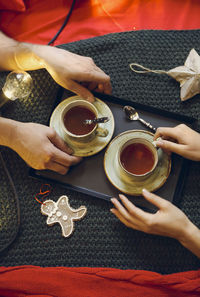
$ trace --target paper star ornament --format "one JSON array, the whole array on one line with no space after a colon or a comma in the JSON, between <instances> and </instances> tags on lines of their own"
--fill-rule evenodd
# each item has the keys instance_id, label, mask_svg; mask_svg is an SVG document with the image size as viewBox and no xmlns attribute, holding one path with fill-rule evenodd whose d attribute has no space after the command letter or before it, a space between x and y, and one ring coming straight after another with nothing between
<instances>
[{"instance_id":1,"label":"paper star ornament","mask_svg":"<svg viewBox=\"0 0 200 297\"><path fill-rule=\"evenodd\" d=\"M196 51L195 49L192 49L189 54L185 62L184 66L180 66L175 68L168 71L167 74L177 80L180 84L181 89L180 93L180 97L182 101L184 101L190 98L199 93L200 93L200 57Z\"/></svg>"},{"instance_id":2,"label":"paper star ornament","mask_svg":"<svg viewBox=\"0 0 200 297\"><path fill-rule=\"evenodd\" d=\"M200 57L196 51L195 49L192 49L189 54L185 62L184 66L179 66L168 71L160 70L153 70L136 63L131 63L130 66L131 70L137 73L146 73L150 72L160 74L166 74L170 76L176 80L180 83L180 89L181 87L180 96L181 100L184 101L194 96L195 95L200 93ZM144 69L143 70L139 70L135 69L135 65L138 68Z\"/></svg>"}]
</instances>

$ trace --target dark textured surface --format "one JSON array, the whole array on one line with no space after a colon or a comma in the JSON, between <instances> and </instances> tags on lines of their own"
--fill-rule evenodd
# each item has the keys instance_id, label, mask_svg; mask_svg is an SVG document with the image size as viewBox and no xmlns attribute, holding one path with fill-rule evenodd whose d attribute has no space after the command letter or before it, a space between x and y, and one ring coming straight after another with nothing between
<instances>
[{"instance_id":1,"label":"dark textured surface","mask_svg":"<svg viewBox=\"0 0 200 297\"><path fill-rule=\"evenodd\" d=\"M52 183L53 190L49 197L56 201L61 195L65 194L69 196L71 206L75 208L84 205L88 208L87 216L75 225L75 231L71 237L66 239L61 236L60 226L57 224L52 227L46 226L46 217L40 214L40 205L35 201L34 196L39 190L41 186L41 181L31 179L28 175L28 168L21 158L12 151L6 148L1 148L2 153L16 186L20 201L21 217L21 225L20 232L14 244L0 255L0 265L6 266L27 265L27 264L45 266L93 266L150 270L166 274L181 271L198 269L200 265L199 260L173 239L149 235L126 228L109 212L110 203L96 198L67 190ZM162 69L167 70L183 64L191 48L195 48L200 54L200 31L151 31L129 32L109 35L70 44L61 47L79 54L92 57L96 64L111 76L113 91L113 95L130 100L191 116L199 119L200 107L200 94L185 103L180 101L179 95L180 91L179 84L167 76L154 74L142 75L131 72L129 68L129 63L136 62L153 69ZM29 99L15 102L3 110L3 116L23 121L32 121L46 124L48 119L58 88L45 70L32 71L35 87ZM188 176L184 186L182 198L179 206L199 228L200 226L200 164L193 162L190 167ZM2 167L0 165L0 202L1 208L0 215L1 222L6 222L1 230L0 241L2 245L12 233L11 224L16 227L16 218L15 203L12 202L13 197ZM2 87L5 80L6 73L0 73L0 83ZM5 237L5 228L9 229ZM9 211L3 211L7 206Z\"/></svg>"}]
</instances>

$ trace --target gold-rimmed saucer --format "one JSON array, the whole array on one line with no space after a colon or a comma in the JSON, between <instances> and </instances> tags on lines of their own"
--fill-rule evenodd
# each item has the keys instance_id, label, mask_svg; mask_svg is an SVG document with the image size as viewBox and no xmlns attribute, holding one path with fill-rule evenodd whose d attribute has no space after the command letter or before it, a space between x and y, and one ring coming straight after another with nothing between
<instances>
[{"instance_id":1,"label":"gold-rimmed saucer","mask_svg":"<svg viewBox=\"0 0 200 297\"><path fill-rule=\"evenodd\" d=\"M60 115L65 106L69 103L82 98L78 96L74 96L63 100L54 110L51 116L50 121L50 127L54 128L55 130L64 141L71 147L74 152L73 154L77 156L85 157L93 155L101 151L110 141L112 137L114 130L115 125L114 120L114 118L112 112L106 103L97 98L95 98L95 102L93 103L96 108L98 112L99 117L107 116L111 119L106 123L102 124L98 124L98 127L103 129L107 129L108 133L106 137L101 137L97 135L97 136L90 141L86 143L78 143L70 139L69 137L65 136L61 129L59 124L60 120Z\"/></svg>"},{"instance_id":2,"label":"gold-rimmed saucer","mask_svg":"<svg viewBox=\"0 0 200 297\"><path fill-rule=\"evenodd\" d=\"M160 188L166 181L170 173L171 167L171 159L169 155L162 150L158 148L158 164L152 174L145 179L137 180L131 177L121 173L118 162L118 148L122 145L129 140L133 138L139 138L143 137L150 141L153 141L153 137L154 135L150 132L142 130L129 130L122 133L117 136L112 140L107 149L104 156L104 170L107 177L113 186L123 193L135 196L138 196L142 194L142 189L145 188L151 192L152 192Z\"/></svg>"}]
</instances>

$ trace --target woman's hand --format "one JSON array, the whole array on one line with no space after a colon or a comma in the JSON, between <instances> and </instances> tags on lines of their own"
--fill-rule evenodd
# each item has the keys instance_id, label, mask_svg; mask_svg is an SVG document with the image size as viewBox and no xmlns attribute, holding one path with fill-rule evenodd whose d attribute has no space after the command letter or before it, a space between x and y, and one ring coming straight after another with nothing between
<instances>
[{"instance_id":1,"label":"woman's hand","mask_svg":"<svg viewBox=\"0 0 200 297\"><path fill-rule=\"evenodd\" d=\"M49 127L40 124L30 123L25 123L17 122L15 130L12 133L11 142L9 143L9 147L16 151L24 160L28 165L36 169L47 169L52 170L61 174L66 174L70 166L78 163L82 159L79 157L71 156L72 150L69 148L55 131L55 130Z\"/></svg>"},{"instance_id":2,"label":"woman's hand","mask_svg":"<svg viewBox=\"0 0 200 297\"><path fill-rule=\"evenodd\" d=\"M122 223L131 228L137 230L152 234L171 237L177 239L182 245L188 249L198 257L200 258L200 231L187 217L183 212L167 200L163 199L156 195L151 193L146 190L143 190L143 195L146 200L155 205L159 210L154 214L146 212L137 207L132 203L123 195L119 195L122 202L122 205L116 198L112 198L111 200L115 207L110 210Z\"/></svg>"},{"instance_id":3,"label":"woman's hand","mask_svg":"<svg viewBox=\"0 0 200 297\"><path fill-rule=\"evenodd\" d=\"M196 161L200 161L200 134L183 124L181 124L173 128L168 128L162 127L158 128L155 134L154 139L155 141L158 137L162 137L157 141L156 140L156 145L166 151L173 152L178 154L186 158Z\"/></svg>"},{"instance_id":4,"label":"woman's hand","mask_svg":"<svg viewBox=\"0 0 200 297\"><path fill-rule=\"evenodd\" d=\"M122 202L121 204L116 198L112 198L111 200L115 207L111 211L120 221L128 227L141 231L152 234L161 235L175 238L181 241L185 236L186 231L188 230L191 223L185 214L179 209L167 200L163 199L156 195L151 193L146 190L143 190L143 195L146 200L155 205L159 210L154 214L146 212L141 209L137 207L131 202L123 195L119 195Z\"/></svg>"}]
</instances>

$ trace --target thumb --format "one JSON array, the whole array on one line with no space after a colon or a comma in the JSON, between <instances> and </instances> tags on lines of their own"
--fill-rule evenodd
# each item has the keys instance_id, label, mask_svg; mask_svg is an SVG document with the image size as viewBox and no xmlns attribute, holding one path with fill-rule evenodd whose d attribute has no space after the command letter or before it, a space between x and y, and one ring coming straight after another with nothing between
<instances>
[{"instance_id":1,"label":"thumb","mask_svg":"<svg viewBox=\"0 0 200 297\"><path fill-rule=\"evenodd\" d=\"M84 99L90 102L94 102L94 97L93 95L88 89L76 82L71 80L70 82L70 86L67 88L71 91L75 93Z\"/></svg>"}]
</instances>

